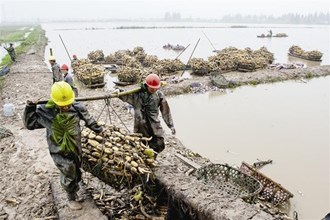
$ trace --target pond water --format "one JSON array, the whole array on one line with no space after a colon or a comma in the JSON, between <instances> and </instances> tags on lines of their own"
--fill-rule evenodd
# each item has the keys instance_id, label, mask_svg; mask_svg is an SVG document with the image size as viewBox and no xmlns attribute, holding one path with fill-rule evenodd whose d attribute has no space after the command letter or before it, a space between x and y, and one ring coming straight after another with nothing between
<instances>
[{"instance_id":1,"label":"pond water","mask_svg":"<svg viewBox=\"0 0 330 220\"><path fill-rule=\"evenodd\" d=\"M253 86L246 86L224 92L209 92L204 94L182 95L175 97L169 97L168 100L177 132L176 136L181 140L186 147L198 153L216 163L227 163L231 165L240 166L242 160L252 165L257 159L264 160L272 159L273 163L264 167L260 171L286 188L295 195L291 202L291 211L296 210L299 214L299 219L320 219L328 213L330 205L329 198L330 193L329 146L329 100L330 76L310 80L306 83L296 81L282 82L272 84ZM170 133L164 122L163 127Z\"/></svg>"},{"instance_id":2,"label":"pond water","mask_svg":"<svg viewBox=\"0 0 330 220\"><path fill-rule=\"evenodd\" d=\"M306 83L299 81L293 81L254 86L246 86L223 92L213 92L196 95L182 95L175 97L168 97L177 131L177 137L190 149L210 159L216 163L226 163L239 166L242 161L252 163L257 159L264 160L273 159L273 164L260 169L263 173L281 184L295 195L291 202L291 212L295 209L299 214L299 219L321 219L330 210L329 193L330 180L329 161L329 99L330 77L323 77L310 80ZM46 50L45 57L47 61L51 47L59 64L70 63L67 53L59 37L61 36L70 55L76 54L80 58L86 58L89 52L98 49L102 49L105 55L124 49L132 49L137 46L142 46L148 54L156 55L160 58L174 58L179 54L173 51L165 50L161 47L168 43L185 45L192 44L180 57L183 62L187 62L198 39L201 39L193 57L199 57L206 58L212 55L213 48L202 32L206 34L216 49L222 49L229 46L233 46L241 49L248 47L255 50L265 45L275 56L275 62L301 62L309 66L330 65L329 52L329 26L322 26L258 25L250 25L246 28L230 28L231 24L173 23L81 23L48 23L42 25L49 40ZM324 54L321 62L310 62L287 56L288 49L293 45L298 45L305 50L319 50ZM122 26L141 26L150 27L189 26L194 28L126 29L113 29ZM256 38L262 33L266 33L271 27L273 34L280 33L286 33L290 36L286 38ZM112 81L116 77L108 75L106 79L108 89L113 85Z\"/></svg>"},{"instance_id":3,"label":"pond water","mask_svg":"<svg viewBox=\"0 0 330 220\"><path fill-rule=\"evenodd\" d=\"M128 49L132 50L137 46L142 46L145 50L147 54L156 55L161 59L166 58L175 59L179 53L171 50L166 50L161 47L168 43L173 44L190 45L187 49L179 58L186 64L199 38L200 41L192 57L197 57L207 59L207 57L214 55L212 46L205 35L208 37L216 49L221 49L231 46L241 49L248 47L252 49L258 49L264 46L275 55L275 62L287 63L288 62L300 62L310 66L323 65L330 64L329 51L329 26L310 26L302 25L298 26L282 25L253 25L249 24L247 28L231 28L232 24L202 23L135 23L131 22L117 23L52 23L42 24L50 41L47 47L45 56L48 60L50 53L48 48L53 48L54 55L56 56L59 63L70 63L70 60L59 36L61 36L69 54L71 55L75 54L80 58L86 58L88 53L101 48L106 56L118 50ZM315 50L319 50L324 54L321 62L312 62L288 56L288 49L293 45L297 45L306 51ZM261 33L265 33L272 28L273 34L280 33L286 33L290 37L282 38L257 38ZM152 28L146 29L114 29L121 26L130 27L134 26L153 27L163 27L156 29ZM165 27L191 27L193 28L164 28Z\"/></svg>"}]
</instances>

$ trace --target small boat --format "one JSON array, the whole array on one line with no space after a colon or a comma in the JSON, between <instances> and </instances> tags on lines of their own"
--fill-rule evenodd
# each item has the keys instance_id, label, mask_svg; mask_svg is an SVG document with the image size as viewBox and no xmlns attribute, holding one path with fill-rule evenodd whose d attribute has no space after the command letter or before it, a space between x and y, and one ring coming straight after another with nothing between
<instances>
[{"instance_id":1,"label":"small boat","mask_svg":"<svg viewBox=\"0 0 330 220\"><path fill-rule=\"evenodd\" d=\"M185 48L184 46L180 45L178 45L178 44L171 49L175 50L179 50L177 51L182 50L186 49Z\"/></svg>"},{"instance_id":2,"label":"small boat","mask_svg":"<svg viewBox=\"0 0 330 220\"><path fill-rule=\"evenodd\" d=\"M163 49L172 49L173 47L173 45L169 44L167 44L163 46Z\"/></svg>"},{"instance_id":3,"label":"small boat","mask_svg":"<svg viewBox=\"0 0 330 220\"><path fill-rule=\"evenodd\" d=\"M116 73L118 68L119 68L117 64L103 64L103 66L105 69L106 70L111 72L112 73Z\"/></svg>"},{"instance_id":4,"label":"small boat","mask_svg":"<svg viewBox=\"0 0 330 220\"><path fill-rule=\"evenodd\" d=\"M265 38L280 37L287 37L289 36L285 33L278 33L274 35L267 34L266 36L265 34L257 35L258 38Z\"/></svg>"},{"instance_id":5,"label":"small boat","mask_svg":"<svg viewBox=\"0 0 330 220\"><path fill-rule=\"evenodd\" d=\"M289 52L288 55L299 58L311 61L321 62L322 61L321 58L323 56L315 57L311 57L303 56L295 54Z\"/></svg>"},{"instance_id":6,"label":"small boat","mask_svg":"<svg viewBox=\"0 0 330 220\"><path fill-rule=\"evenodd\" d=\"M112 82L118 86L125 86L132 85L135 83L129 82L118 81L114 81Z\"/></svg>"}]
</instances>

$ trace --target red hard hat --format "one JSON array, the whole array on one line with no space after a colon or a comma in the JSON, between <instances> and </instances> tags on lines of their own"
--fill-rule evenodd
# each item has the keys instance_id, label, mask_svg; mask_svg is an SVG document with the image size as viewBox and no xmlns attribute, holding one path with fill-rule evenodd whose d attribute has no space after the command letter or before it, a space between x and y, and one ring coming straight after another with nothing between
<instances>
[{"instance_id":1,"label":"red hard hat","mask_svg":"<svg viewBox=\"0 0 330 220\"><path fill-rule=\"evenodd\" d=\"M77 58L77 57L74 53L73 58Z\"/></svg>"},{"instance_id":2,"label":"red hard hat","mask_svg":"<svg viewBox=\"0 0 330 220\"><path fill-rule=\"evenodd\" d=\"M146 81L145 81L148 87L153 88L157 88L157 90L160 86L160 79L158 75L154 74L150 74L146 77Z\"/></svg>"},{"instance_id":3,"label":"red hard hat","mask_svg":"<svg viewBox=\"0 0 330 220\"><path fill-rule=\"evenodd\" d=\"M69 70L68 66L65 64L64 64L61 66L61 70Z\"/></svg>"}]
</instances>

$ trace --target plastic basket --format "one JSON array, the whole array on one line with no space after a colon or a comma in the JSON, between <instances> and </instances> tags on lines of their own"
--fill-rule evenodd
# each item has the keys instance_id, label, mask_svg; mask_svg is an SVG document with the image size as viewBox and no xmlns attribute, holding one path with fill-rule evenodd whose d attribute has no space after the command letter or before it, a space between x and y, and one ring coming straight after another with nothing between
<instances>
[{"instance_id":1,"label":"plastic basket","mask_svg":"<svg viewBox=\"0 0 330 220\"><path fill-rule=\"evenodd\" d=\"M279 184L274 181L255 169L245 162L242 162L240 169L243 172L255 178L261 182L263 186L263 187L260 193L260 196L269 202L274 203L272 204L277 205L284 202L293 197L293 194Z\"/></svg>"}]
</instances>

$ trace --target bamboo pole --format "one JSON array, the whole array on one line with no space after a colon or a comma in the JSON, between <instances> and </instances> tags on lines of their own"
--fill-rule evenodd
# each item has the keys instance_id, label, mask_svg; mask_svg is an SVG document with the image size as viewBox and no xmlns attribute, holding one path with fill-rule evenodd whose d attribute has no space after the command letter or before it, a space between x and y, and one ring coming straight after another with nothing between
<instances>
[{"instance_id":1,"label":"bamboo pole","mask_svg":"<svg viewBox=\"0 0 330 220\"><path fill-rule=\"evenodd\" d=\"M140 87L127 91L116 93L107 94L100 96L87 97L83 97L75 99L75 101L90 101L106 99L113 98L117 98L121 96L128 95L138 92L141 90L141 87ZM47 100L39 100L41 101L37 101L33 104L45 104L49 101Z\"/></svg>"},{"instance_id":2,"label":"bamboo pole","mask_svg":"<svg viewBox=\"0 0 330 220\"><path fill-rule=\"evenodd\" d=\"M190 56L187 62L186 67L189 63L191 58L192 57L195 50L200 40L200 38L199 38ZM184 72L184 69L181 74L181 78Z\"/></svg>"},{"instance_id":3,"label":"bamboo pole","mask_svg":"<svg viewBox=\"0 0 330 220\"><path fill-rule=\"evenodd\" d=\"M59 35L59 36L63 45L70 60L72 62L71 56L70 55L66 47L66 45L65 45L63 40L60 34Z\"/></svg>"},{"instance_id":4,"label":"bamboo pole","mask_svg":"<svg viewBox=\"0 0 330 220\"><path fill-rule=\"evenodd\" d=\"M189 43L188 46L185 47L184 50L183 49L175 59L178 59L183 52L191 45Z\"/></svg>"},{"instance_id":5,"label":"bamboo pole","mask_svg":"<svg viewBox=\"0 0 330 220\"><path fill-rule=\"evenodd\" d=\"M207 39L213 48L215 52L216 50L216 49L210 40L204 32L203 30L202 32Z\"/></svg>"}]
</instances>

